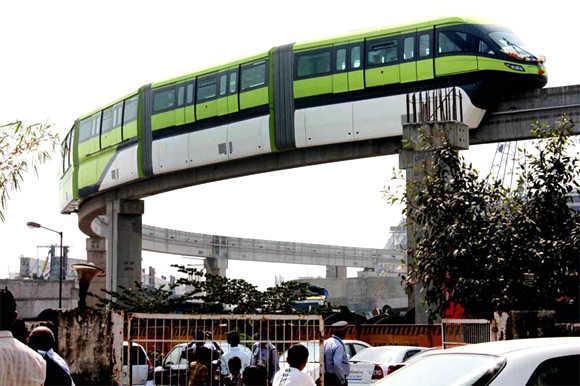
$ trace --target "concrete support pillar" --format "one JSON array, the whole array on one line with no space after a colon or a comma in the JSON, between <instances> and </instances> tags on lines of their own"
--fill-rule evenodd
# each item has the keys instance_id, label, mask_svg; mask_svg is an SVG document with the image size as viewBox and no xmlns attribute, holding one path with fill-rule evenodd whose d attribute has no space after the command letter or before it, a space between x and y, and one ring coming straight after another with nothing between
<instances>
[{"instance_id":1,"label":"concrete support pillar","mask_svg":"<svg viewBox=\"0 0 580 386\"><path fill-rule=\"evenodd\" d=\"M211 274L225 277L228 265L228 258L206 258L204 262L204 266L206 270L206 272Z\"/></svg>"},{"instance_id":2,"label":"concrete support pillar","mask_svg":"<svg viewBox=\"0 0 580 386\"><path fill-rule=\"evenodd\" d=\"M89 263L93 263L96 267L106 270L106 239L97 237L86 238L86 245L87 259ZM106 278L104 277L95 277L91 283L89 289L90 293L101 296L105 294L101 291L106 288ZM87 306L92 307L96 306L97 300L93 297L88 296L87 299Z\"/></svg>"},{"instance_id":3,"label":"concrete support pillar","mask_svg":"<svg viewBox=\"0 0 580 386\"><path fill-rule=\"evenodd\" d=\"M406 145L404 150L399 154L399 167L406 170L406 188L408 205L412 205L414 197L413 192L425 183L425 177L433 168L433 151L442 147L446 141L456 149L467 149L469 145L469 130L465 124L453 121L417 123L405 124L403 128L403 141ZM409 307L415 309L415 323L428 323L428 316L424 302L424 297L420 292L421 288L417 285L410 293L408 301ZM411 261L418 241L422 236L422 231L408 215L407 220L407 265Z\"/></svg>"},{"instance_id":4,"label":"concrete support pillar","mask_svg":"<svg viewBox=\"0 0 580 386\"><path fill-rule=\"evenodd\" d=\"M343 280L347 278L347 267L345 266L326 266L326 278L331 279L341 279Z\"/></svg>"},{"instance_id":5,"label":"concrete support pillar","mask_svg":"<svg viewBox=\"0 0 580 386\"><path fill-rule=\"evenodd\" d=\"M108 222L107 231L107 262L106 266L107 280L106 286L108 290L116 291L120 285L127 288L135 288L134 282L141 282L142 225L142 215L144 212L144 202L141 200L112 200L107 203L106 213Z\"/></svg>"}]
</instances>

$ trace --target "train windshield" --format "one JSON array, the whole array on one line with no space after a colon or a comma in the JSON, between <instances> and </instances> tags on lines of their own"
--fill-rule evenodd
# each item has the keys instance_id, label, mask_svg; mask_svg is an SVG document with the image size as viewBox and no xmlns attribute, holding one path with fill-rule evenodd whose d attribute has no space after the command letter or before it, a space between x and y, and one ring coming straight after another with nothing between
<instances>
[{"instance_id":1,"label":"train windshield","mask_svg":"<svg viewBox=\"0 0 580 386\"><path fill-rule=\"evenodd\" d=\"M500 46L501 51L509 56L513 57L517 59L528 61L537 61L536 57L526 49L524 45L516 35L508 31L489 32L489 37L496 43Z\"/></svg>"}]
</instances>

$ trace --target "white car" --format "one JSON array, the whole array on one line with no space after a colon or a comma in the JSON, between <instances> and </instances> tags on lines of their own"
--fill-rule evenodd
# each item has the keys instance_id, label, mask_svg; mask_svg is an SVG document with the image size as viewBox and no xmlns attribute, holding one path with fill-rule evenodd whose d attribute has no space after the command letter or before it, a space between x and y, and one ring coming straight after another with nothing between
<instances>
[{"instance_id":1,"label":"white car","mask_svg":"<svg viewBox=\"0 0 580 386\"><path fill-rule=\"evenodd\" d=\"M381 346L368 348L350 358L350 373L347 379L349 385L372 385L393 371L392 366L401 362L426 349L425 347L411 346Z\"/></svg>"},{"instance_id":2,"label":"white car","mask_svg":"<svg viewBox=\"0 0 580 386\"><path fill-rule=\"evenodd\" d=\"M154 367L147 355L143 347L133 341L130 356L132 371L131 378L132 376L132 381L131 386L154 386ZM122 372L120 382L122 386L129 385L128 351L128 342L123 342L123 361Z\"/></svg>"},{"instance_id":3,"label":"white car","mask_svg":"<svg viewBox=\"0 0 580 386\"><path fill-rule=\"evenodd\" d=\"M303 371L310 375L315 381L320 377L320 345L318 342L310 341L308 342L301 342L300 344L304 345L308 348L309 356L307 365ZM347 356L349 359L361 351L371 347L371 345L365 342L357 340L343 340L345 347ZM287 350L280 356L279 363L281 369L285 369L288 367L287 360Z\"/></svg>"},{"instance_id":4,"label":"white car","mask_svg":"<svg viewBox=\"0 0 580 386\"><path fill-rule=\"evenodd\" d=\"M568 337L564 338L542 338L502 341L468 345L423 355L421 359L398 370L379 382L377 386L401 386L405 385L438 386L529 386L552 385L580 385L580 337Z\"/></svg>"}]
</instances>

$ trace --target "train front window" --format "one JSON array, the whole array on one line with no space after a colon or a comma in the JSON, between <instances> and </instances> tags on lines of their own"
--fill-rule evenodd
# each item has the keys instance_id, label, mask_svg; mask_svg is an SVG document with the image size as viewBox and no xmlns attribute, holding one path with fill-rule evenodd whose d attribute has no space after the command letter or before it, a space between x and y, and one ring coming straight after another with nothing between
<instances>
[{"instance_id":1,"label":"train front window","mask_svg":"<svg viewBox=\"0 0 580 386\"><path fill-rule=\"evenodd\" d=\"M537 60L535 56L526 49L524 45L519 39L516 35L508 31L489 32L489 36L495 43L499 45L501 51L507 55L516 59L524 60L529 61L533 61Z\"/></svg>"}]
</instances>

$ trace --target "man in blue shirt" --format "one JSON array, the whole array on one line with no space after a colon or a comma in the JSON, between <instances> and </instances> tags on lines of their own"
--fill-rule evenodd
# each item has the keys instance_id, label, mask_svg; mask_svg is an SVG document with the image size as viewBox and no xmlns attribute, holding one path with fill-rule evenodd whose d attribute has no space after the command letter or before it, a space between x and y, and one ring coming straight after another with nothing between
<instances>
[{"instance_id":1,"label":"man in blue shirt","mask_svg":"<svg viewBox=\"0 0 580 386\"><path fill-rule=\"evenodd\" d=\"M343 340L346 334L346 330L347 322L341 321L333 324L330 326L336 328L333 336L325 340L324 345L325 385L330 386L336 386L347 385L347 378L350 372L350 367Z\"/></svg>"}]
</instances>

